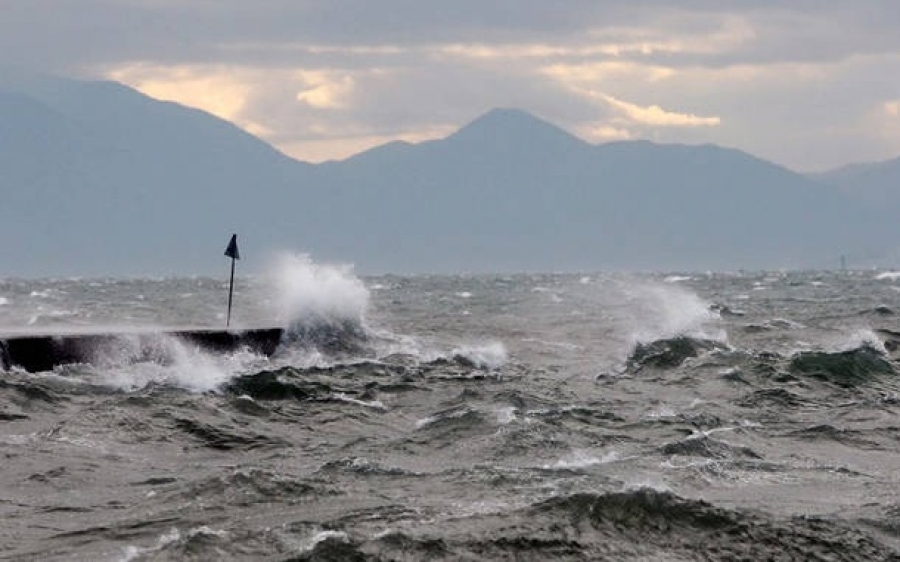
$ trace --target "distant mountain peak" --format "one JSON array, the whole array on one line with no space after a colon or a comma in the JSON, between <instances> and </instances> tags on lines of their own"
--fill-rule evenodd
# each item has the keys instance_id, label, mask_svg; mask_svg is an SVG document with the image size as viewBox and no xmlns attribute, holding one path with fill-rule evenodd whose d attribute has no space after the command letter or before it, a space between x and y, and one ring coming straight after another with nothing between
<instances>
[{"instance_id":1,"label":"distant mountain peak","mask_svg":"<svg viewBox=\"0 0 900 562\"><path fill-rule=\"evenodd\" d=\"M588 144L560 127L520 109L512 108L495 108L472 121L446 139L452 142L479 144L510 144L514 145L527 144L553 145L557 144L567 146Z\"/></svg>"},{"instance_id":2,"label":"distant mountain peak","mask_svg":"<svg viewBox=\"0 0 900 562\"><path fill-rule=\"evenodd\" d=\"M472 127L485 126L512 125L530 123L534 125L555 126L521 109L515 108L493 108L477 118L464 128Z\"/></svg>"}]
</instances>

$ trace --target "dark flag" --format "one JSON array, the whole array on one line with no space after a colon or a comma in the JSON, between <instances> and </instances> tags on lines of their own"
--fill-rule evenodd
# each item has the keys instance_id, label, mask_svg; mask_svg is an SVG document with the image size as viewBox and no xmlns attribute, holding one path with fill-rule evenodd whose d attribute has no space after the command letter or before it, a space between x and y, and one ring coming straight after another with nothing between
<instances>
[{"instance_id":1,"label":"dark flag","mask_svg":"<svg viewBox=\"0 0 900 562\"><path fill-rule=\"evenodd\" d=\"M240 259L239 251L237 245L236 234L233 234L227 247L225 251L224 255L230 257L234 259Z\"/></svg>"}]
</instances>

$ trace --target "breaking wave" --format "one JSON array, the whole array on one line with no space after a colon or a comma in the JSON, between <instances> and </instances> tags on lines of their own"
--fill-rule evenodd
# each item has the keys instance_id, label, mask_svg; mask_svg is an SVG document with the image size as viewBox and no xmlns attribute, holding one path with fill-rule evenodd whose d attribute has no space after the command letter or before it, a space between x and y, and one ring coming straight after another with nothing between
<instances>
[{"instance_id":1,"label":"breaking wave","mask_svg":"<svg viewBox=\"0 0 900 562\"><path fill-rule=\"evenodd\" d=\"M635 283L626 288L625 292L629 302L629 312L634 319L632 331L632 343L653 341L683 336L703 340L726 341L726 333L719 324L720 317L709 304L695 294L680 286L671 284L659 284Z\"/></svg>"},{"instance_id":2,"label":"breaking wave","mask_svg":"<svg viewBox=\"0 0 900 562\"><path fill-rule=\"evenodd\" d=\"M267 285L271 287L273 314L279 324L285 327L285 347L300 347L307 353L312 349L327 353L349 353L360 352L369 334L366 321L370 295L363 282L353 274L352 266L317 264L306 254L285 254L276 256L265 275Z\"/></svg>"}]
</instances>

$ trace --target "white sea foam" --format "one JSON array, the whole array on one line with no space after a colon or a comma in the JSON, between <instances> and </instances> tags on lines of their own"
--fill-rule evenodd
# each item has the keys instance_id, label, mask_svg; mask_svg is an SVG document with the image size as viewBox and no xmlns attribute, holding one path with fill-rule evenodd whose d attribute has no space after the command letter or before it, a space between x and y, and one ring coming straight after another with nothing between
<instances>
[{"instance_id":1,"label":"white sea foam","mask_svg":"<svg viewBox=\"0 0 900 562\"><path fill-rule=\"evenodd\" d=\"M869 347L885 354L888 353L883 342L873 330L869 328L858 328L849 333L843 335L825 343L825 351L841 353L839 352L849 351L865 347Z\"/></svg>"},{"instance_id":2,"label":"white sea foam","mask_svg":"<svg viewBox=\"0 0 900 562\"><path fill-rule=\"evenodd\" d=\"M8 305L10 301L9 300L7 297L4 297L0 296L0 306L7 305Z\"/></svg>"},{"instance_id":3,"label":"white sea foam","mask_svg":"<svg viewBox=\"0 0 900 562\"><path fill-rule=\"evenodd\" d=\"M551 469L560 470L584 468L591 466L613 462L619 460L619 454L615 451L610 451L599 456L583 450L574 450L568 455L560 459L553 465L544 465L544 469Z\"/></svg>"},{"instance_id":4,"label":"white sea foam","mask_svg":"<svg viewBox=\"0 0 900 562\"><path fill-rule=\"evenodd\" d=\"M353 398L344 393L336 393L332 395L334 399L351 404L357 405L368 408L384 411L388 409L381 400L366 401Z\"/></svg>"},{"instance_id":5,"label":"white sea foam","mask_svg":"<svg viewBox=\"0 0 900 562\"><path fill-rule=\"evenodd\" d=\"M158 334L150 336L124 336L117 338L115 344L96 351L94 373L100 383L127 391L139 390L151 384L173 385L194 392L214 391L237 374L245 372L252 366L260 366L268 362L265 358L245 350L222 354L209 353L192 344L184 342L173 336Z\"/></svg>"},{"instance_id":6,"label":"white sea foam","mask_svg":"<svg viewBox=\"0 0 900 562\"><path fill-rule=\"evenodd\" d=\"M676 411L673 407L666 405L662 405L657 408L646 413L644 417L651 419L659 419L672 418L678 415Z\"/></svg>"},{"instance_id":7,"label":"white sea foam","mask_svg":"<svg viewBox=\"0 0 900 562\"><path fill-rule=\"evenodd\" d=\"M478 367L488 369L496 369L504 365L508 360L508 354L506 348L502 342L495 341L477 345L465 345L458 347L451 352L451 356L463 358L471 362Z\"/></svg>"},{"instance_id":8,"label":"white sea foam","mask_svg":"<svg viewBox=\"0 0 900 562\"><path fill-rule=\"evenodd\" d=\"M421 429L442 420L461 418L468 414L470 411L464 408L460 408L449 412L445 412L439 415L431 416L417 420L414 425L416 429Z\"/></svg>"},{"instance_id":9,"label":"white sea foam","mask_svg":"<svg viewBox=\"0 0 900 562\"><path fill-rule=\"evenodd\" d=\"M638 491L643 489L647 489L659 492L667 492L671 491L671 487L665 482L660 480L658 475L646 475L642 478L623 483L623 491L630 492Z\"/></svg>"},{"instance_id":10,"label":"white sea foam","mask_svg":"<svg viewBox=\"0 0 900 562\"><path fill-rule=\"evenodd\" d=\"M318 544L329 539L335 539L344 542L348 541L349 539L348 535L343 531L325 530L316 533L307 541L301 546L300 551L303 552L309 552L315 549Z\"/></svg>"},{"instance_id":11,"label":"white sea foam","mask_svg":"<svg viewBox=\"0 0 900 562\"><path fill-rule=\"evenodd\" d=\"M900 272L894 271L888 271L877 274L875 278L877 280L884 280L897 281L900 277Z\"/></svg>"},{"instance_id":12,"label":"white sea foam","mask_svg":"<svg viewBox=\"0 0 900 562\"><path fill-rule=\"evenodd\" d=\"M576 351L582 348L580 346L571 342L552 341L548 341L536 338L528 337L530 338L522 338L521 341L529 343L536 343L548 347L561 349L569 351Z\"/></svg>"},{"instance_id":13,"label":"white sea foam","mask_svg":"<svg viewBox=\"0 0 900 562\"><path fill-rule=\"evenodd\" d=\"M498 423L502 425L507 425L511 423L517 419L516 412L517 414L517 408L511 406L509 407L500 408L495 411Z\"/></svg>"},{"instance_id":14,"label":"white sea foam","mask_svg":"<svg viewBox=\"0 0 900 562\"><path fill-rule=\"evenodd\" d=\"M119 560L122 562L129 562L149 553L158 552L169 545L181 540L182 535L177 528L173 528L158 537L156 545L151 547L142 547L130 545L124 548L123 557Z\"/></svg>"},{"instance_id":15,"label":"white sea foam","mask_svg":"<svg viewBox=\"0 0 900 562\"><path fill-rule=\"evenodd\" d=\"M787 351L789 355L813 351L829 353L841 353L867 347L873 349L882 354L888 353L881 338L869 327L856 327L840 334L813 341L799 340Z\"/></svg>"}]
</instances>

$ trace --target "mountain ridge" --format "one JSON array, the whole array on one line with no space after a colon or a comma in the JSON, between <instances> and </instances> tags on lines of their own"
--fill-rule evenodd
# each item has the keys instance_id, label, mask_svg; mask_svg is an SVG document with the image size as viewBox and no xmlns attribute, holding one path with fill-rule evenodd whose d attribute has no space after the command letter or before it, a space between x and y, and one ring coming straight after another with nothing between
<instances>
[{"instance_id":1,"label":"mountain ridge","mask_svg":"<svg viewBox=\"0 0 900 562\"><path fill-rule=\"evenodd\" d=\"M900 234L856 205L846 192L736 149L711 145L673 145L631 140L592 145L555 125L518 109L496 109L483 114L447 137L421 143L392 142L339 161L315 164L294 160L237 127L200 110L154 100L118 83L40 80L33 90L0 86L0 186L7 204L0 207L0 235L25 242L0 249L1 275L193 273L216 271L219 238L238 231L246 256L259 256L277 247L307 251L324 260L354 262L363 272L480 272L538 270L796 268L833 264L839 254L891 256L890 238Z\"/></svg>"}]
</instances>

